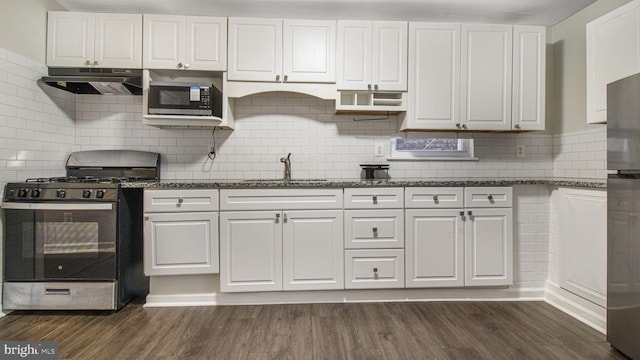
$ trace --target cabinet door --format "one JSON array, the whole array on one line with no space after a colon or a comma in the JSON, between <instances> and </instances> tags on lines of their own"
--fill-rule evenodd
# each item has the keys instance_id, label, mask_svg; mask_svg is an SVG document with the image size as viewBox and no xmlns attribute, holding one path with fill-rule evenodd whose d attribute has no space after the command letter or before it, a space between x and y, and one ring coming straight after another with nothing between
<instances>
[{"instance_id":1,"label":"cabinet door","mask_svg":"<svg viewBox=\"0 0 640 360\"><path fill-rule=\"evenodd\" d=\"M343 268L344 255L342 210L322 210L320 211L287 211L283 213L283 266L284 290L342 289L344 285L344 275Z\"/></svg>"},{"instance_id":2,"label":"cabinet door","mask_svg":"<svg viewBox=\"0 0 640 360\"><path fill-rule=\"evenodd\" d=\"M624 78L640 71L640 9L624 7L608 14L587 24L587 123L605 123L607 119L607 98L606 87L608 83Z\"/></svg>"},{"instance_id":3,"label":"cabinet door","mask_svg":"<svg viewBox=\"0 0 640 360\"><path fill-rule=\"evenodd\" d=\"M495 209L467 209L465 225L465 286L477 286L512 285L513 254L512 245L513 240L512 219L512 208L497 208Z\"/></svg>"},{"instance_id":4,"label":"cabinet door","mask_svg":"<svg viewBox=\"0 0 640 360\"><path fill-rule=\"evenodd\" d=\"M282 289L282 233L281 212L271 211L256 211L252 212L221 212L220 217L220 287L222 292L278 291Z\"/></svg>"},{"instance_id":5,"label":"cabinet door","mask_svg":"<svg viewBox=\"0 0 640 360\"><path fill-rule=\"evenodd\" d=\"M227 35L227 27L226 18L210 17L188 16L185 19L185 68L195 70L205 70L226 71L227 49L226 45Z\"/></svg>"},{"instance_id":6,"label":"cabinet door","mask_svg":"<svg viewBox=\"0 0 640 360\"><path fill-rule=\"evenodd\" d=\"M283 20L283 56L282 60L283 82L308 82L335 83L336 79L335 72L335 56L336 22L323 20Z\"/></svg>"},{"instance_id":7,"label":"cabinet door","mask_svg":"<svg viewBox=\"0 0 640 360\"><path fill-rule=\"evenodd\" d=\"M512 128L516 130L545 130L545 125L546 48L546 28L539 26L514 26L513 65Z\"/></svg>"},{"instance_id":8,"label":"cabinet door","mask_svg":"<svg viewBox=\"0 0 640 360\"><path fill-rule=\"evenodd\" d=\"M144 38L143 67L151 69L178 69L183 67L184 63L183 55L184 57L185 20L184 16L164 15L144 15L143 19L144 29Z\"/></svg>"},{"instance_id":9,"label":"cabinet door","mask_svg":"<svg viewBox=\"0 0 640 360\"><path fill-rule=\"evenodd\" d=\"M92 13L48 11L47 38L47 66L54 67L74 67L93 66L94 56L94 41L95 15Z\"/></svg>"},{"instance_id":10,"label":"cabinet door","mask_svg":"<svg viewBox=\"0 0 640 360\"><path fill-rule=\"evenodd\" d=\"M197 213L157 213L145 214L144 235L144 266L145 274L149 276L160 275L207 274L219 273L218 239L218 218L217 213L209 212L201 212Z\"/></svg>"},{"instance_id":11,"label":"cabinet door","mask_svg":"<svg viewBox=\"0 0 640 360\"><path fill-rule=\"evenodd\" d=\"M406 221L406 287L460 287L464 285L464 260L463 256L464 244L464 226L460 213L463 209L416 209L414 210L407 210L405 215Z\"/></svg>"},{"instance_id":12,"label":"cabinet door","mask_svg":"<svg viewBox=\"0 0 640 360\"><path fill-rule=\"evenodd\" d=\"M407 91L407 22L401 21L378 21L373 23L372 60L372 82L374 90L395 91Z\"/></svg>"},{"instance_id":13,"label":"cabinet door","mask_svg":"<svg viewBox=\"0 0 640 360\"><path fill-rule=\"evenodd\" d=\"M101 13L95 15L95 66L100 67L123 68L142 68L142 15L138 14L130 14Z\"/></svg>"},{"instance_id":14,"label":"cabinet door","mask_svg":"<svg viewBox=\"0 0 640 360\"><path fill-rule=\"evenodd\" d=\"M408 83L409 91L408 107L402 129L456 129L456 124L460 123L459 105L460 93L460 34L461 28L459 24L413 23L409 23L409 79Z\"/></svg>"},{"instance_id":15,"label":"cabinet door","mask_svg":"<svg viewBox=\"0 0 640 360\"><path fill-rule=\"evenodd\" d=\"M372 33L372 23L369 21L338 21L337 58L337 86L339 90L363 90L371 86Z\"/></svg>"},{"instance_id":16,"label":"cabinet door","mask_svg":"<svg viewBox=\"0 0 640 360\"><path fill-rule=\"evenodd\" d=\"M471 130L511 130L512 62L512 25L462 25L461 107L461 119L462 127Z\"/></svg>"},{"instance_id":17,"label":"cabinet door","mask_svg":"<svg viewBox=\"0 0 640 360\"><path fill-rule=\"evenodd\" d=\"M282 73L282 20L276 19L241 18L229 18L229 27L228 42L229 50L228 57L229 63L228 80L251 81L280 81Z\"/></svg>"}]
</instances>

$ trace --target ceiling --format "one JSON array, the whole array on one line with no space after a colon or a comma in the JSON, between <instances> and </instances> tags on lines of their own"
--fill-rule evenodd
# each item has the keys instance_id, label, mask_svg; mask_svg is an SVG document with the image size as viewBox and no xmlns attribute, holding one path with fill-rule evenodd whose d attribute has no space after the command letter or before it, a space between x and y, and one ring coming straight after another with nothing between
<instances>
[{"instance_id":1,"label":"ceiling","mask_svg":"<svg viewBox=\"0 0 640 360\"><path fill-rule=\"evenodd\" d=\"M557 23L590 4L596 0L108 0L57 0L62 6L71 11L141 13L225 16L314 19L351 19L392 20L512 24L552 25Z\"/></svg>"}]
</instances>

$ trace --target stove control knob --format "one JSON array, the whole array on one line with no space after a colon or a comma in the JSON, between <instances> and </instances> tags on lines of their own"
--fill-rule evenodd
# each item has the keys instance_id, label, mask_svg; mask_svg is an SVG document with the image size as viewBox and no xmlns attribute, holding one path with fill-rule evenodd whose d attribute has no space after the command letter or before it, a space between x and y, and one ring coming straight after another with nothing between
<instances>
[{"instance_id":1,"label":"stove control knob","mask_svg":"<svg viewBox=\"0 0 640 360\"><path fill-rule=\"evenodd\" d=\"M85 198L90 198L91 196L91 190L87 189L85 189L84 191L83 189L82 197Z\"/></svg>"},{"instance_id":2,"label":"stove control knob","mask_svg":"<svg viewBox=\"0 0 640 360\"><path fill-rule=\"evenodd\" d=\"M39 198L41 193L41 190L39 189L32 189L31 192L31 197L34 198Z\"/></svg>"},{"instance_id":3,"label":"stove control knob","mask_svg":"<svg viewBox=\"0 0 640 360\"><path fill-rule=\"evenodd\" d=\"M101 199L104 197L105 191L104 189L98 189L100 190L96 190L96 198Z\"/></svg>"},{"instance_id":4,"label":"stove control knob","mask_svg":"<svg viewBox=\"0 0 640 360\"><path fill-rule=\"evenodd\" d=\"M23 188L18 191L18 197L21 198L26 198L28 195L28 190Z\"/></svg>"},{"instance_id":5,"label":"stove control knob","mask_svg":"<svg viewBox=\"0 0 640 360\"><path fill-rule=\"evenodd\" d=\"M56 192L57 199L58 198L65 198L66 194L66 191L63 189L58 189Z\"/></svg>"}]
</instances>

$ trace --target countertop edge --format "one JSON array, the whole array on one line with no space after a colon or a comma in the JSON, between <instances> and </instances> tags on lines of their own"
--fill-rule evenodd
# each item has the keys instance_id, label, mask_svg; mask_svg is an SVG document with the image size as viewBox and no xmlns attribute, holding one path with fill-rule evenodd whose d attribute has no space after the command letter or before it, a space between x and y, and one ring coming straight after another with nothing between
<instances>
[{"instance_id":1,"label":"countertop edge","mask_svg":"<svg viewBox=\"0 0 640 360\"><path fill-rule=\"evenodd\" d=\"M503 186L526 185L546 185L560 187L567 187L597 189L607 189L606 180L592 179L588 180L572 179L514 179L492 180L483 179L467 180L378 180L374 181L354 180L298 181L294 180L289 182L281 181L219 180L213 180L163 180L155 182L133 182L121 184L123 188L168 189L240 189L263 188L267 189L284 188L307 188L311 189L332 188L355 188L378 187L434 187Z\"/></svg>"}]
</instances>

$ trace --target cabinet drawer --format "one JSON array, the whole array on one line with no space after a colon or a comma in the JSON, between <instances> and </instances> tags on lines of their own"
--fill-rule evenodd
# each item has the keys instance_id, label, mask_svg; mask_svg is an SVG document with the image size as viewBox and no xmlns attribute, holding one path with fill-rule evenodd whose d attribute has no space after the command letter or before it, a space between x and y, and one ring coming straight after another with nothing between
<instances>
[{"instance_id":1,"label":"cabinet drawer","mask_svg":"<svg viewBox=\"0 0 640 360\"><path fill-rule=\"evenodd\" d=\"M150 212L186 212L209 211L218 211L218 190L206 189L208 190L144 190L144 209L145 213Z\"/></svg>"},{"instance_id":2,"label":"cabinet drawer","mask_svg":"<svg viewBox=\"0 0 640 360\"><path fill-rule=\"evenodd\" d=\"M465 207L481 208L502 207L512 207L512 187L467 187L465 190Z\"/></svg>"},{"instance_id":3,"label":"cabinet drawer","mask_svg":"<svg viewBox=\"0 0 640 360\"><path fill-rule=\"evenodd\" d=\"M220 194L221 198L220 206L221 210L292 210L325 209L341 209L343 206L343 196L342 189L242 189L238 190L221 190Z\"/></svg>"},{"instance_id":4,"label":"cabinet drawer","mask_svg":"<svg viewBox=\"0 0 640 360\"><path fill-rule=\"evenodd\" d=\"M375 249L373 250L349 250L345 251L345 289L351 289L401 288L404 288L404 250L400 249Z\"/></svg>"},{"instance_id":5,"label":"cabinet drawer","mask_svg":"<svg viewBox=\"0 0 640 360\"><path fill-rule=\"evenodd\" d=\"M370 248L404 248L404 215L402 210L347 210L345 213L345 248L357 249Z\"/></svg>"},{"instance_id":6,"label":"cabinet drawer","mask_svg":"<svg viewBox=\"0 0 640 360\"><path fill-rule=\"evenodd\" d=\"M404 190L403 188L347 188L344 190L345 202L345 208L350 209L378 209L403 208L404 204L404 200L403 196Z\"/></svg>"},{"instance_id":7,"label":"cabinet drawer","mask_svg":"<svg viewBox=\"0 0 640 360\"><path fill-rule=\"evenodd\" d=\"M410 187L405 189L405 208L460 208L464 206L463 195L463 188L428 187Z\"/></svg>"}]
</instances>

